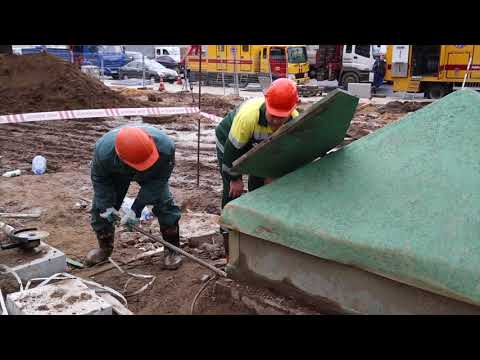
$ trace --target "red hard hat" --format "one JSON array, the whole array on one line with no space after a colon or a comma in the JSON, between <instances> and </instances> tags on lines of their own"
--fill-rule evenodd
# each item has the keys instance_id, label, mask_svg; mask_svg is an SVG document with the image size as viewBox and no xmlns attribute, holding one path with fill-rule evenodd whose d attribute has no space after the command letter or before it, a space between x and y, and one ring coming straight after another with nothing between
<instances>
[{"instance_id":1,"label":"red hard hat","mask_svg":"<svg viewBox=\"0 0 480 360\"><path fill-rule=\"evenodd\" d=\"M296 84L291 80L285 78L281 78L272 82L265 95L266 101L266 110L272 115L278 117L289 117L291 113L295 108L299 100Z\"/></svg>"},{"instance_id":2,"label":"red hard hat","mask_svg":"<svg viewBox=\"0 0 480 360\"><path fill-rule=\"evenodd\" d=\"M123 127L118 133L115 140L115 150L120 159L128 165L139 171L143 171L149 168L158 160L159 154L155 143L149 134L144 130L140 128L130 127Z\"/></svg>"}]
</instances>

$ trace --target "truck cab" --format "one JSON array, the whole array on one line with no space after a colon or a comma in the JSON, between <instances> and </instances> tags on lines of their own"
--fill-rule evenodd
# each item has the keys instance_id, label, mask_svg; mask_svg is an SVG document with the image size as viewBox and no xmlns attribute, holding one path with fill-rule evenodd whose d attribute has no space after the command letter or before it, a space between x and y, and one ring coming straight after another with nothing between
<instances>
[{"instance_id":1,"label":"truck cab","mask_svg":"<svg viewBox=\"0 0 480 360\"><path fill-rule=\"evenodd\" d=\"M375 59L374 58L381 50L378 45L318 45L310 47L309 51L310 73L310 77L319 80L338 80L339 86L348 87L348 83L359 82L370 82L374 79L371 73Z\"/></svg>"},{"instance_id":2,"label":"truck cab","mask_svg":"<svg viewBox=\"0 0 480 360\"><path fill-rule=\"evenodd\" d=\"M298 83L302 83L309 80L308 74L309 68L307 52L306 46L302 45L266 45L259 47L260 67L259 73L271 73L273 79L285 77L290 79Z\"/></svg>"},{"instance_id":3,"label":"truck cab","mask_svg":"<svg viewBox=\"0 0 480 360\"><path fill-rule=\"evenodd\" d=\"M347 88L349 83L369 82L373 81L373 76L371 72L375 61L374 56L374 49L373 45L343 45L342 64L341 70L338 78L340 86Z\"/></svg>"},{"instance_id":4,"label":"truck cab","mask_svg":"<svg viewBox=\"0 0 480 360\"><path fill-rule=\"evenodd\" d=\"M119 45L73 45L72 48L75 61L81 65L93 65L98 67L103 70L104 75L109 76L115 79L118 79L118 72L119 68L125 65L128 61L124 48Z\"/></svg>"}]
</instances>

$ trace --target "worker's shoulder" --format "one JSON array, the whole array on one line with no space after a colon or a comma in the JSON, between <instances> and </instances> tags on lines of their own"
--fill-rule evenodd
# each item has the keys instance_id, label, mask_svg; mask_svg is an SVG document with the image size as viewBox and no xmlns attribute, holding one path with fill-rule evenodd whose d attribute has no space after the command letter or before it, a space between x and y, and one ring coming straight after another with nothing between
<instances>
[{"instance_id":1,"label":"worker's shoulder","mask_svg":"<svg viewBox=\"0 0 480 360\"><path fill-rule=\"evenodd\" d=\"M161 139L169 139L170 141L170 137L162 130L152 126L148 125L140 125L138 126L144 129L153 137L155 137Z\"/></svg>"},{"instance_id":2,"label":"worker's shoulder","mask_svg":"<svg viewBox=\"0 0 480 360\"><path fill-rule=\"evenodd\" d=\"M175 146L173 139L168 136L163 130L150 126L145 126L145 130L151 135L154 141L159 152L163 154L170 155L174 152Z\"/></svg>"},{"instance_id":3,"label":"worker's shoulder","mask_svg":"<svg viewBox=\"0 0 480 360\"><path fill-rule=\"evenodd\" d=\"M250 99L244 102L240 107L236 115L239 117L248 118L255 117L258 119L260 107L264 104L265 100L264 97L260 97L256 98Z\"/></svg>"},{"instance_id":4,"label":"worker's shoulder","mask_svg":"<svg viewBox=\"0 0 480 360\"><path fill-rule=\"evenodd\" d=\"M105 147L114 146L115 138L119 130L119 128L115 128L117 129L113 129L106 133L102 136L96 141L95 148L96 152L98 152L104 149Z\"/></svg>"}]
</instances>

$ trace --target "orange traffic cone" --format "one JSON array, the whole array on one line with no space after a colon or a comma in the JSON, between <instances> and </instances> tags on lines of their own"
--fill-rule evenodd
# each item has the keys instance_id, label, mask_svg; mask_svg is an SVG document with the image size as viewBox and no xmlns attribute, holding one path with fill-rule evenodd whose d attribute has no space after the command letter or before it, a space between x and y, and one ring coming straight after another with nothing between
<instances>
[{"instance_id":1,"label":"orange traffic cone","mask_svg":"<svg viewBox=\"0 0 480 360\"><path fill-rule=\"evenodd\" d=\"M165 91L165 85L163 81L163 77L160 78L159 91Z\"/></svg>"},{"instance_id":2,"label":"orange traffic cone","mask_svg":"<svg viewBox=\"0 0 480 360\"><path fill-rule=\"evenodd\" d=\"M179 85L183 85L183 84L182 80L180 76L177 76L176 84Z\"/></svg>"}]
</instances>

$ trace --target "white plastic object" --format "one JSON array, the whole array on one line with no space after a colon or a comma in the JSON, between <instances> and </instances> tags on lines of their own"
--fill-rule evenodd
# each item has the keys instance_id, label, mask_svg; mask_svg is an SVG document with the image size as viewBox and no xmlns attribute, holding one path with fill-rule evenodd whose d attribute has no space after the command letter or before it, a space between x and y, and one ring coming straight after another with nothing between
<instances>
[{"instance_id":1,"label":"white plastic object","mask_svg":"<svg viewBox=\"0 0 480 360\"><path fill-rule=\"evenodd\" d=\"M18 169L16 170L6 172L1 176L5 177L13 177L21 175L21 170Z\"/></svg>"},{"instance_id":2,"label":"white plastic object","mask_svg":"<svg viewBox=\"0 0 480 360\"><path fill-rule=\"evenodd\" d=\"M38 156L35 156L32 162L32 172L37 175L41 175L45 173L46 172L47 162L46 158L40 155L36 155Z\"/></svg>"},{"instance_id":3,"label":"white plastic object","mask_svg":"<svg viewBox=\"0 0 480 360\"><path fill-rule=\"evenodd\" d=\"M128 213L132 206L135 200L129 197L125 197L121 207L121 210L126 214ZM152 219L154 216L151 210L147 207L145 207L142 211L140 219L142 221L146 221Z\"/></svg>"}]
</instances>

